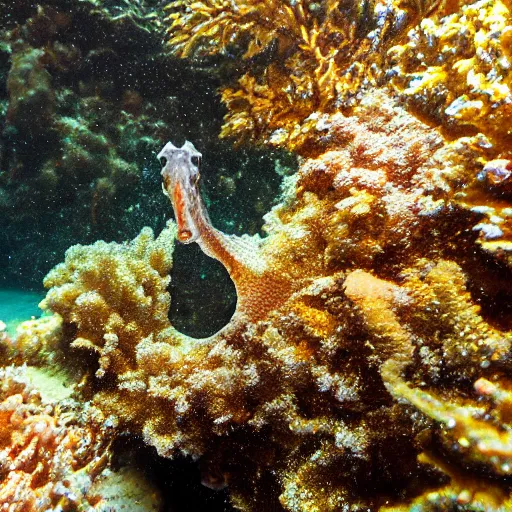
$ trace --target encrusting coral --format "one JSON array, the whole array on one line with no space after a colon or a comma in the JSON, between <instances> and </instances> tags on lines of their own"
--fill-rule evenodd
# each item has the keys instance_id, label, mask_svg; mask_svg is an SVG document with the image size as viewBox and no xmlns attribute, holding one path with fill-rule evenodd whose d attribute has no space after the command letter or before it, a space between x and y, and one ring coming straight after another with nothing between
<instances>
[{"instance_id":1,"label":"encrusting coral","mask_svg":"<svg viewBox=\"0 0 512 512\"><path fill-rule=\"evenodd\" d=\"M147 512L159 510L161 506L160 496L139 471L125 466L114 473L109 467L113 453L111 448L115 427L92 408L85 408L72 398L70 389L62 383L62 378L49 372L24 365L17 367L12 366L0 368L0 510L11 512L39 512L43 510L65 512L87 511L104 512L115 510L129 510L135 512Z\"/></svg>"},{"instance_id":2,"label":"encrusting coral","mask_svg":"<svg viewBox=\"0 0 512 512\"><path fill-rule=\"evenodd\" d=\"M64 327L62 345L69 362L78 351L97 355L83 389L97 408L123 430L139 434L162 455L170 458L181 452L201 461L203 484L216 489L227 486L234 506L244 510L334 511L345 510L441 510L446 502L455 510L477 510L483 499L488 509L502 512L510 506L509 387L511 334L500 326L511 326L506 307L481 310L475 303L474 293L489 300L509 296L510 272L505 266L498 271L476 243L478 214L458 204L458 193L480 172L486 154L479 135L447 143L438 131L423 124L380 93L366 94L351 116L333 115L321 128L327 153L305 160L297 176L288 179L283 199L266 217L267 238L250 240L225 235L211 226L198 190L200 155L189 142L180 149L170 144L161 153L165 191L172 201L178 226L171 225L155 240L147 229L131 244L98 243L69 249L65 262L51 272L44 283L50 287L45 306L62 316ZM216 335L196 340L177 332L167 320L169 274L172 264L172 238L176 233L183 242L198 242L203 250L224 264L236 283L239 303L232 321ZM287 282L289 286L275 293L274 283ZM482 478L492 483L482 495Z\"/></svg>"}]
</instances>

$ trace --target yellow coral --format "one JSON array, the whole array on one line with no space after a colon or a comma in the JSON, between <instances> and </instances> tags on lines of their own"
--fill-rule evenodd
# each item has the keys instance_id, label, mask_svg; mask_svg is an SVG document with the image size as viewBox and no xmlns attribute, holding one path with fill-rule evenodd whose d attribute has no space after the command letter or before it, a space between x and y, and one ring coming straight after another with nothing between
<instances>
[{"instance_id":1,"label":"yellow coral","mask_svg":"<svg viewBox=\"0 0 512 512\"><path fill-rule=\"evenodd\" d=\"M446 1L418 2L343 2L328 0L316 3L237 0L233 2L201 2L183 1L170 4L170 44L173 52L183 57L223 52L242 56L242 74L237 83L223 85L222 98L228 108L221 136L244 140L251 139L308 152L297 139L312 138L318 117L328 112L346 111L358 104L360 91L372 86L385 87L389 86L423 117L430 118L455 134L473 134L475 129L481 131L496 147L497 152L508 151L511 131L510 61L512 44L510 7L507 2L490 0L466 2Z\"/></svg>"},{"instance_id":2,"label":"yellow coral","mask_svg":"<svg viewBox=\"0 0 512 512\"><path fill-rule=\"evenodd\" d=\"M294 149L306 157L282 200L265 218L266 239L251 240L224 235L210 225L196 186L200 176L185 173L178 186L171 181L191 153L170 145L163 157L182 151L180 165L167 161L163 171L166 191L175 203L182 241L197 241L205 253L222 260L236 283L239 301L233 321L218 334L199 340L178 333L168 321L170 277L175 227L170 224L156 240L147 227L131 244L101 243L70 248L64 261L45 278L49 290L45 305L59 316L25 324L13 346L21 357L46 361L46 351L62 351L61 365L83 364L85 376L80 389L98 414L143 440L162 456L187 455L200 460L203 484L217 489L227 486L233 504L241 510L274 510L280 506L292 512L355 510L465 510L485 507L502 512L510 508L512 388L510 292L510 214L509 106L510 1L392 1L350 2L186 0L170 4L171 46L178 56L197 57L219 52L241 57L242 77L222 90L229 111L222 135L261 140ZM38 459L38 447L54 436L59 411L22 419L12 440L13 405L28 411L28 397L2 405L0 439L8 463L24 465L11 445ZM422 123L384 93L372 89L390 80L397 96L430 121ZM25 471L2 489L7 501L33 472ZM47 484L45 461L35 464L35 476ZM79 432L72 430L72 439L63 443L72 457Z\"/></svg>"},{"instance_id":3,"label":"yellow coral","mask_svg":"<svg viewBox=\"0 0 512 512\"><path fill-rule=\"evenodd\" d=\"M247 65L257 57L264 63L240 77L236 87L228 86L223 89L222 97L229 109L221 135L232 137L238 140L249 138L279 144L284 132L289 135L310 115L317 111L336 110L351 103L359 90L382 80L383 72L381 63L385 55L385 48L420 17L437 8L439 2L387 2L383 0L369 2L326 0L320 2L267 0L260 2L249 0L223 1L205 0L172 2L168 7L171 11L169 33L172 52L182 57L189 57L194 52L201 55L222 52L239 51Z\"/></svg>"},{"instance_id":4,"label":"yellow coral","mask_svg":"<svg viewBox=\"0 0 512 512\"><path fill-rule=\"evenodd\" d=\"M458 10L445 17L433 16L426 19L410 33L406 42L389 50L390 64L394 69L392 83L396 89L407 98L411 106L455 132L471 133L475 129L485 134L502 150L508 151L512 133L511 56L509 43L512 18L509 2L490 0L469 2Z\"/></svg>"},{"instance_id":5,"label":"yellow coral","mask_svg":"<svg viewBox=\"0 0 512 512\"><path fill-rule=\"evenodd\" d=\"M8 351L8 360L12 362L32 364L53 363L57 357L61 338L62 319L55 315L50 316L44 316L39 319L25 321L18 325L16 329L16 337L8 343L4 342L4 346Z\"/></svg>"},{"instance_id":6,"label":"yellow coral","mask_svg":"<svg viewBox=\"0 0 512 512\"><path fill-rule=\"evenodd\" d=\"M175 226L171 223L155 241L151 230L147 227L130 245L120 246L98 242L92 247L74 246L66 252L66 261L49 273L45 279L45 285L53 288L44 301L46 306L67 319L72 310L71 319L76 327L73 346L100 354L99 365L96 375L101 378L109 371L118 374L131 368L130 358L134 355L135 346L145 337L170 326L167 315L170 303L170 298L166 288L169 283L169 272L172 264L173 241L175 234ZM75 283L72 287L70 281Z\"/></svg>"}]
</instances>

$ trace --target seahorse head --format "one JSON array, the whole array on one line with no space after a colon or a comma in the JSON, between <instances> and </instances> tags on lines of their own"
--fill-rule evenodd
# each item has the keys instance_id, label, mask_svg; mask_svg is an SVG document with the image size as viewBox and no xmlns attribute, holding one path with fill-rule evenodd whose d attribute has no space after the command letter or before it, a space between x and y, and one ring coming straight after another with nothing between
<instances>
[{"instance_id":1,"label":"seahorse head","mask_svg":"<svg viewBox=\"0 0 512 512\"><path fill-rule=\"evenodd\" d=\"M163 165L161 173L163 180L162 186L164 194L170 198L175 215L178 228L178 239L184 243L193 243L201 236L199 221L208 217L202 202L198 185L200 176L199 170L202 154L187 140L183 146L179 148L168 142L157 156Z\"/></svg>"}]
</instances>

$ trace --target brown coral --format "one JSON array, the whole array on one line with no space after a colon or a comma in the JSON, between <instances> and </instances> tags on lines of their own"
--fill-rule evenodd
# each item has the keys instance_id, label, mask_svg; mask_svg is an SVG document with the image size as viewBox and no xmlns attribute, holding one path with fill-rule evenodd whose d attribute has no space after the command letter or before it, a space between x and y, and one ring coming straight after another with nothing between
<instances>
[{"instance_id":1,"label":"brown coral","mask_svg":"<svg viewBox=\"0 0 512 512\"><path fill-rule=\"evenodd\" d=\"M204 485L216 489L227 487L233 505L242 510L335 511L345 510L396 511L487 510L505 512L511 505L511 361L510 162L507 145L509 2L470 2L211 2L172 3L171 43L176 54L196 57L218 52L240 56L242 77L222 90L229 110L223 134L250 137L291 148L308 157L296 176L287 178L282 202L266 215L267 238L250 240L225 235L211 225L200 197L198 163L174 180L186 158L201 156L173 146L164 151L164 186L173 203L179 230L171 223L156 240L147 228L131 244L101 243L69 249L65 262L48 274L46 306L59 315L58 345L68 365L88 354L81 391L107 417L170 459L181 453L199 460ZM231 324L206 340L180 334L168 321L169 285L175 232L183 242L197 241L205 252L223 262L236 283L239 302ZM19 338L18 349L37 359L53 341L38 322ZM389 81L403 105L369 86ZM404 106L429 120L429 125L407 113Z\"/></svg>"},{"instance_id":2,"label":"brown coral","mask_svg":"<svg viewBox=\"0 0 512 512\"><path fill-rule=\"evenodd\" d=\"M99 368L89 381L94 403L108 416L115 416L123 428L139 434L162 455L170 458L181 452L201 459L204 484L217 489L227 485L234 505L243 510L265 510L281 506L290 511L355 509L384 510L385 504L410 505L429 492L467 497L466 503L476 507L481 497L468 482L465 488L458 474L485 470L488 477L502 477L506 454L495 464L491 447L502 450L509 436L508 399L503 395L503 406L489 402L490 418L476 415L477 391L498 397L508 387L502 376L509 372L511 335L493 324L506 321L506 309L480 311L473 295L480 285L492 298L509 293L507 273L501 283L492 280L472 227L477 215L456 203L459 190L475 179L485 155L478 136L445 143L439 132L421 123L381 95L373 94L363 99L351 117L328 115L319 147L331 150L304 163L297 177L289 179L288 194L266 217L267 237L254 247L255 256L293 284L292 294L277 296L274 307L252 321L235 319L233 327L200 341L180 334L167 321L168 296L165 291L171 264L171 229L155 241L147 230L129 245L99 243L70 250L64 263L48 276L48 306L60 314L66 327L64 345L97 354ZM461 435L442 433L448 415L458 415ZM461 436L467 436L468 451L452 453ZM504 504L509 497L506 485L496 483ZM257 282L257 278L240 290L241 300ZM236 244L224 247L232 261ZM498 386L494 390L482 378Z\"/></svg>"}]
</instances>

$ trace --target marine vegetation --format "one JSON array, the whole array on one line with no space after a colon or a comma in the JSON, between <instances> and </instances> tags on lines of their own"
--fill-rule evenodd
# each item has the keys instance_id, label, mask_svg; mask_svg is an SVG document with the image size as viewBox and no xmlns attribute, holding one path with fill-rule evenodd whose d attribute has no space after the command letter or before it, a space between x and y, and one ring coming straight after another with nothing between
<instances>
[{"instance_id":1,"label":"marine vegetation","mask_svg":"<svg viewBox=\"0 0 512 512\"><path fill-rule=\"evenodd\" d=\"M510 270L489 259L477 243L476 214L458 205L454 198L462 184L477 172L480 136L446 143L438 130L428 127L380 93L370 93L354 110L354 115L333 117L327 135L336 139L336 150L305 160L297 176L289 179L282 202L266 215L266 238L229 237L211 226L198 187L201 155L189 142L181 148L168 144L161 153L165 191L173 203L178 225L170 224L156 240L148 229L130 244L104 243L70 248L63 263L49 273L44 284L50 288L44 305L62 317L65 328L61 350L72 359L85 351L96 360L82 386L92 405L123 431L138 433L165 458L184 454L200 460L204 484L215 489L227 487L234 507L244 510L336 511L341 510L431 510L486 509L503 511L512 505L508 485L512 470L509 415L512 334L506 302L510 294ZM225 265L237 286L238 306L231 322L215 336L197 340L176 331L167 318L170 298L167 291L172 264L172 240L176 233L183 242L195 242Z\"/></svg>"},{"instance_id":2,"label":"marine vegetation","mask_svg":"<svg viewBox=\"0 0 512 512\"><path fill-rule=\"evenodd\" d=\"M175 217L158 236L147 227L131 243L101 242L73 247L43 281L49 291L42 305L52 316L26 324L4 350L12 360L82 369L76 393L99 424L113 425L113 435L135 435L164 458L189 457L200 465L203 485L227 492L234 508L244 511L333 512L506 512L512 508L512 257L512 169L507 122L499 123L509 106L507 54L496 49L496 57L486 59L484 50L507 38L511 6L501 1L372 2L177 1L170 5L170 50L193 61L191 65L216 66L220 54L237 68L221 87L228 110L222 135L283 146L301 155L299 171L284 178L281 199L264 217L265 236L228 236L211 222L199 183L210 156L200 143L166 144L159 154L164 193L170 200ZM194 243L225 267L237 288L237 309L227 325L211 337L193 338L178 331L169 319L175 238L186 244ZM492 84L480 92L472 87L475 72ZM462 46L449 41L451 23L466 43ZM413 51L416 42L433 50ZM470 101L477 115L465 115ZM487 94L494 87L505 99ZM437 74L431 67L437 51Z\"/></svg>"},{"instance_id":3,"label":"marine vegetation","mask_svg":"<svg viewBox=\"0 0 512 512\"><path fill-rule=\"evenodd\" d=\"M458 12L453 12L449 16L428 18L408 33L403 43L392 48L388 51L390 69L389 74L393 86L404 98L408 105L433 122L441 123L452 133L470 133L477 131L485 134L501 150L510 151L512 123L510 96L512 77L509 64L512 56L512 20L509 1L484 0L476 2L463 2Z\"/></svg>"},{"instance_id":4,"label":"marine vegetation","mask_svg":"<svg viewBox=\"0 0 512 512\"><path fill-rule=\"evenodd\" d=\"M277 143L290 136L297 124L317 110L326 111L353 104L358 89L378 81L385 49L416 21L422 12L432 10L434 2L393 2L385 1L359 2L332 0L317 2L302 0L292 2L268 0L261 2L246 0L224 1L206 0L202 2L179 1L169 4L169 43L173 52L182 57L219 53L240 55L242 62L242 74L236 85L224 87L221 97L229 109L221 135L234 137L239 140L247 137Z\"/></svg>"},{"instance_id":5,"label":"marine vegetation","mask_svg":"<svg viewBox=\"0 0 512 512\"><path fill-rule=\"evenodd\" d=\"M345 0L305 1L193 1L185 0L169 3L169 41L172 52L183 57L220 54L228 61L239 56L237 80L222 87L222 98L228 109L221 135L240 140L250 139L301 151L298 138L309 128L303 124L311 114L348 110L356 104L360 92L374 86L389 86L423 115L452 128L473 127L510 144L510 66L512 33L509 2L498 0L464 2L443 0L402 1L390 0L358 1Z\"/></svg>"}]
</instances>

